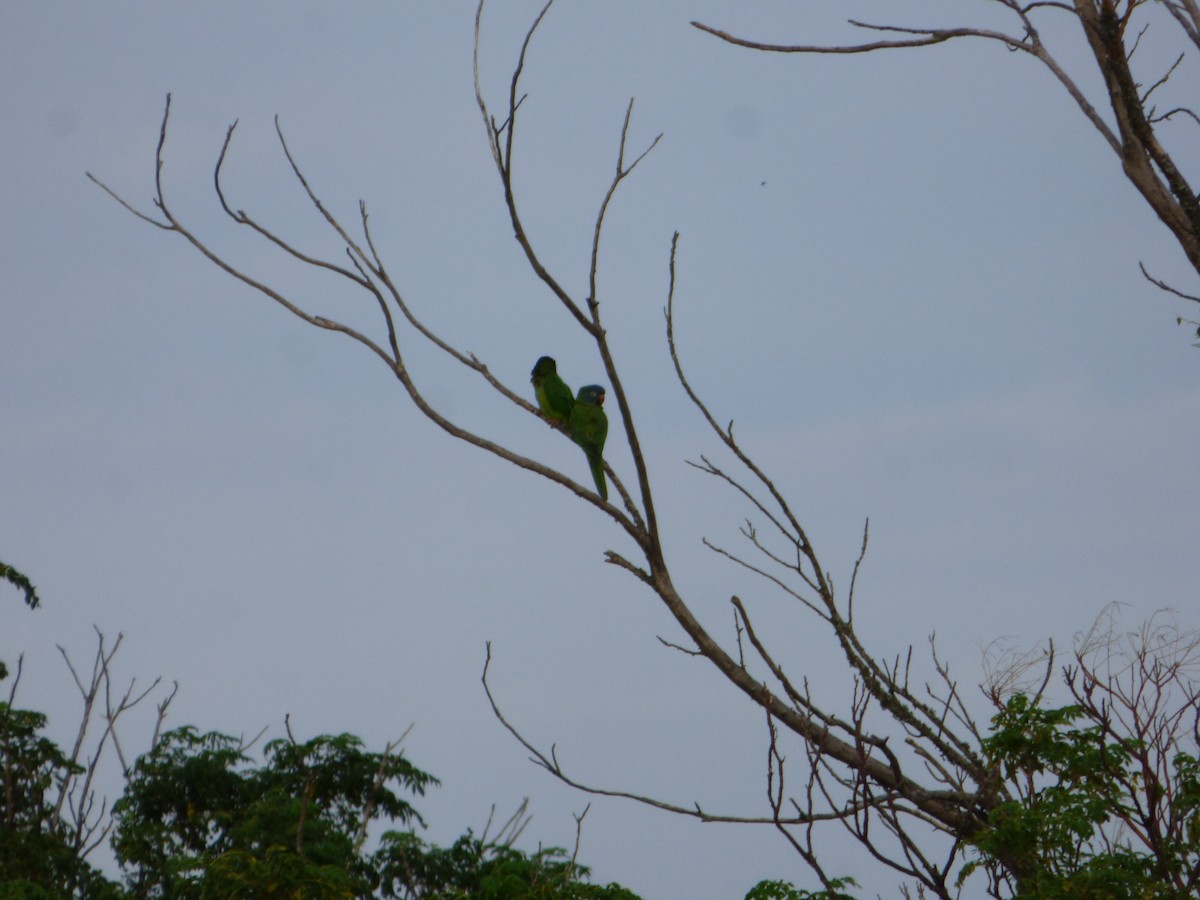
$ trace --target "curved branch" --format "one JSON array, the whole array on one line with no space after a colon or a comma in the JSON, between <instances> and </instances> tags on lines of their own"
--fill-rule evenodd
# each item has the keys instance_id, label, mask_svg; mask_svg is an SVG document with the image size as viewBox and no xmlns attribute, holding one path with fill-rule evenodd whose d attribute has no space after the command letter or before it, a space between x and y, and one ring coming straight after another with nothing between
<instances>
[{"instance_id":1,"label":"curved branch","mask_svg":"<svg viewBox=\"0 0 1200 900\"><path fill-rule=\"evenodd\" d=\"M540 475L567 488L583 499L605 510L640 547L645 544L645 532L636 520L599 498L594 492L558 471L459 426L444 416L428 402L411 377L399 347L393 324L381 294L373 281L356 272L330 264L322 266L372 293L384 309L388 330L388 349L357 329L335 320L309 312L269 285L241 271L212 249L176 217L167 200L161 176L170 110L169 95L164 112L156 154L155 205L165 220L165 225L142 213L97 179L91 178L124 207L142 219L179 234L212 263L236 279L273 300L296 317L320 329L341 333L366 347L388 367L400 382L416 407L437 426L455 438L474 445L519 467ZM384 270L377 264L372 246L370 257L350 236L314 193L283 141L285 155L313 204L344 242L348 253L385 285L394 301L421 333L441 348L486 377L506 397L533 415L539 414L535 407L487 373L486 367L474 358L455 350L417 322ZM235 220L250 226L297 259L315 265L318 261L298 251L244 214L233 213ZM233 130L232 126L227 133L214 177L219 185L219 174ZM366 229L365 207L361 207L363 222ZM231 210L223 196L223 209ZM622 495L629 496L621 486Z\"/></svg>"},{"instance_id":2,"label":"curved branch","mask_svg":"<svg viewBox=\"0 0 1200 900\"><path fill-rule=\"evenodd\" d=\"M706 812L698 803L684 806L623 790L603 788L585 784L568 775L558 760L556 745L552 745L549 751L543 751L530 742L503 714L491 690L488 680L488 674L492 659L491 642L486 643L486 655L481 681L494 715L499 722L530 754L530 760L569 786L587 794L627 799L664 811L706 822L744 824L777 825L776 817L730 815ZM855 805L854 807L825 813L787 817L780 819L784 825L802 825L823 821L833 821L860 813L866 805Z\"/></svg>"},{"instance_id":3,"label":"curved branch","mask_svg":"<svg viewBox=\"0 0 1200 900\"><path fill-rule=\"evenodd\" d=\"M657 520L648 473L639 438L626 392L610 349L600 317L600 304L597 292L597 277L600 239L607 209L621 183L654 148L662 137L661 133L626 167L625 160L628 131L633 109L634 101L629 99L621 131L615 173L602 201L594 226L588 280L589 284L588 311L590 318L589 332L595 341L619 411L634 464L645 517L645 549L652 566L663 563Z\"/></svg>"},{"instance_id":4,"label":"curved branch","mask_svg":"<svg viewBox=\"0 0 1200 900\"><path fill-rule=\"evenodd\" d=\"M851 25L866 30L906 34L914 37L898 40L883 40L859 44L837 45L787 45L763 43L739 38L698 22L690 24L731 44L768 52L819 54L857 54L883 50L925 47L961 38L979 38L999 42L1013 50L1020 50L1034 56L1047 67L1068 92L1088 119L1116 152L1120 154L1120 144L1116 136L1084 94L1057 61L1045 48L1027 14L1029 10L1040 6L1071 9L1061 3L1036 3L1022 9L1011 2L1005 2L1020 18L1026 35L1024 39L999 31L969 27L941 29L879 25L849 19Z\"/></svg>"},{"instance_id":5,"label":"curved branch","mask_svg":"<svg viewBox=\"0 0 1200 900\"><path fill-rule=\"evenodd\" d=\"M1150 275L1144 264L1145 263L1139 262L1139 267L1144 277L1150 282L1162 290L1184 299L1200 303L1200 296L1187 293L1179 290L1175 288L1163 281Z\"/></svg>"},{"instance_id":6,"label":"curved branch","mask_svg":"<svg viewBox=\"0 0 1200 900\"><path fill-rule=\"evenodd\" d=\"M690 21L692 26L733 45L766 52L840 55L864 53L887 49L898 49L931 46L962 36L987 36L1001 39L1008 43L1020 43L1006 35L967 28L941 29L926 29L873 25L849 19L851 24L861 28L882 31L892 31L917 35L916 37L899 40L882 40L858 44L836 45L804 44L783 44L763 42L737 37L727 32L697 21Z\"/></svg>"},{"instance_id":7,"label":"curved branch","mask_svg":"<svg viewBox=\"0 0 1200 900\"><path fill-rule=\"evenodd\" d=\"M476 100L487 130L493 158L503 185L505 201L515 236L536 276L550 289L568 311L585 330L592 334L593 325L579 305L544 266L531 244L518 211L512 185L512 162L517 110L523 98L518 97L519 84L529 47L534 34L555 1L548 0L526 33L510 85L507 119L498 127L483 97L479 68L479 54L482 14L486 0L479 0L475 18L474 47L474 85Z\"/></svg>"}]
</instances>

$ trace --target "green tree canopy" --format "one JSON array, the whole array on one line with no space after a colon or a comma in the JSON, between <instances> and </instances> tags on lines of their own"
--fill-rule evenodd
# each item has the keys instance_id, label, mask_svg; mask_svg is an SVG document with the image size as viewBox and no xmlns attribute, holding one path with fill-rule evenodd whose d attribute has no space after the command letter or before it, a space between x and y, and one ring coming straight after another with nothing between
<instances>
[{"instance_id":1,"label":"green tree canopy","mask_svg":"<svg viewBox=\"0 0 1200 900\"><path fill-rule=\"evenodd\" d=\"M413 900L483 897L497 900L605 898L636 900L636 895L617 885L597 886L583 882L589 871L561 848L542 848L528 853L512 846L521 828L503 829L495 839L468 831L447 849L423 841L413 829L425 824L412 802L439 781L414 765L391 744L381 753L369 752L354 734L322 735L300 743L292 735L266 743L257 763L243 741L230 735L184 727L163 734L152 750L134 764L102 836L109 832L124 882L106 878L85 860L95 845L60 816L52 799L82 770L45 734L46 716L0 703L0 763L4 778L0 799L0 900L42 900L46 898L171 898L175 900L222 898L403 898ZM375 821L399 826L372 842L367 830Z\"/></svg>"}]
</instances>

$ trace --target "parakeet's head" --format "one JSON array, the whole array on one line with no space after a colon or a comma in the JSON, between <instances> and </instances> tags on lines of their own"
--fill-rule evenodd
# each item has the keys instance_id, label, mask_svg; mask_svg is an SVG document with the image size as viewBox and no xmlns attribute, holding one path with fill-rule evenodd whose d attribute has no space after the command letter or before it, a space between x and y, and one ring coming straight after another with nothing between
<instances>
[{"instance_id":1,"label":"parakeet's head","mask_svg":"<svg viewBox=\"0 0 1200 900\"><path fill-rule=\"evenodd\" d=\"M552 374L556 374L556 363L553 358L546 356L542 356L537 361L531 373L531 382L537 382Z\"/></svg>"},{"instance_id":2,"label":"parakeet's head","mask_svg":"<svg viewBox=\"0 0 1200 900\"><path fill-rule=\"evenodd\" d=\"M588 385L580 388L576 398L577 402L592 406L602 406L604 402L606 393L605 388L598 385Z\"/></svg>"}]
</instances>

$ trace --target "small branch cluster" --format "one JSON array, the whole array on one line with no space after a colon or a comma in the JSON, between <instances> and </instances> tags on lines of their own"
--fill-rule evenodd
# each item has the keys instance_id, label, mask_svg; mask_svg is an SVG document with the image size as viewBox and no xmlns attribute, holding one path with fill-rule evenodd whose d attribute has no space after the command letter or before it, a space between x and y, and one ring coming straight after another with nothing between
<instances>
[{"instance_id":1,"label":"small branch cluster","mask_svg":"<svg viewBox=\"0 0 1200 900\"><path fill-rule=\"evenodd\" d=\"M1134 632L1122 632L1117 625L1117 604L1106 608L1087 631L1077 636L1071 660L1059 670L1068 705L1056 707L1046 692L1054 666L1054 652L1003 655L1001 673L986 690L996 712L994 733L986 740L987 751L999 761L1014 801L979 844L982 854L976 864L986 868L993 897L1017 894L1077 892L1091 878L1113 877L1118 871L1148 873L1171 896L1191 896L1200 885L1200 857L1193 837L1200 803L1200 631L1181 629L1170 614L1160 611ZM997 848L1008 850L1008 860L998 859Z\"/></svg>"},{"instance_id":2,"label":"small branch cluster","mask_svg":"<svg viewBox=\"0 0 1200 900\"><path fill-rule=\"evenodd\" d=\"M120 633L110 646L101 630L96 629L97 647L90 672L82 675L63 646L58 648L78 688L83 704L79 725L71 751L63 760L62 774L53 786L54 798L49 808L47 829L67 836L69 848L77 858L84 859L105 841L113 827L107 798L98 794L96 783L100 766L110 747L115 754L123 776L129 779L130 767L121 741L118 723L160 687L161 677L140 690L134 678L122 689L116 685L111 665L124 639ZM155 746L170 705L179 688L175 682L171 689L156 705L156 715L149 750ZM8 694L8 706L13 707L23 668L23 658L18 660L17 671ZM101 729L98 737L88 745L88 733L97 723ZM15 807L11 796L5 806L11 812Z\"/></svg>"},{"instance_id":3,"label":"small branch cluster","mask_svg":"<svg viewBox=\"0 0 1200 900\"><path fill-rule=\"evenodd\" d=\"M1200 759L1200 632L1180 629L1167 613L1159 612L1134 633L1122 634L1116 626L1115 609L1110 607L1078 641L1073 662L1063 673L1070 694L1089 722L1095 723L1104 741L1125 749L1132 757L1132 766L1111 769L1128 802L1117 805L1115 826L1101 833L1100 842L1107 851L1133 844L1164 861L1194 838L1195 799L1185 802L1184 791L1195 790L1195 778L1180 761ZM1193 854L1196 864L1191 871L1174 873L1175 887L1182 893L1192 893L1200 882L1200 858ZM1108 763L1101 755L1100 766Z\"/></svg>"}]
</instances>

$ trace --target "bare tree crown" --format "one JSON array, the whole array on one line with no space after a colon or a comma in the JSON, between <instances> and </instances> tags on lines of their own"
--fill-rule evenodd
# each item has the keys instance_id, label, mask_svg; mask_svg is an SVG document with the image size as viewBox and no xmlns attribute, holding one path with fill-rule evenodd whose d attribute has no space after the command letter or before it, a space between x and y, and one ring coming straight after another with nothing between
<instances>
[{"instance_id":1,"label":"bare tree crown","mask_svg":"<svg viewBox=\"0 0 1200 900\"><path fill-rule=\"evenodd\" d=\"M362 330L310 311L305 298L286 294L223 258L172 209L164 178L171 101L164 110L156 154L154 211L141 212L93 176L95 182L141 220L185 240L215 266L316 328L341 334L361 345L389 369L419 413L450 436L558 485L604 513L636 546L636 557L607 549L605 559L654 592L684 634L664 644L712 664L763 716L767 803L761 816L732 815L585 783L564 771L554 749L538 749L505 716L487 681L491 647L482 677L495 714L548 773L588 793L622 796L695 819L765 825L780 831L831 892L841 883L823 864L820 842L827 826L847 832L875 859L930 896L954 898L974 840L989 828L992 812L1027 795L1031 783L1006 774L985 749L986 730L946 665L934 651L929 681L915 672L912 650L889 656L867 647L855 626L855 590L870 536L867 527L845 593L839 593L797 511L724 420L693 388L676 337L676 273L681 235L671 237L666 263L670 280L664 303L666 348L681 387L720 445L722 459L701 456L692 466L741 498L749 512L742 551L707 542L712 551L753 577L752 583L780 593L812 615L843 660L854 688L849 709L827 709L812 694L803 673L790 672L780 660L783 639L755 628L752 601L730 597L734 629L724 641L710 633L677 586L666 560L650 475L624 378L606 334L597 280L602 233L613 198L659 141L630 148L631 99L620 127L612 176L599 201L592 228L586 297L572 293L541 256L526 230L512 176L525 97L520 86L529 48L553 3L546 3L526 34L498 113L480 82L478 56L485 3L479 2L475 22L475 89L480 115L515 239L532 271L597 349L632 463L630 485L606 465L616 496L611 504L573 477L489 439L450 417L419 389L402 349L412 333L480 377L521 414L541 415L521 390L503 384L486 363L425 326L396 284L373 241L365 202L353 226L340 221L318 197L275 122L283 157L316 215L325 222L342 250L335 258L311 256L231 201L221 181L237 125L230 125L213 172L216 200L227 217L298 264L332 273L363 292L378 311L374 330ZM767 45L734 37L709 26L696 26L742 46L782 52L851 53L928 45L969 37L992 40L1037 58L1052 72L1121 158L1127 175L1171 230L1200 272L1200 220L1194 194L1155 134L1164 122L1194 116L1187 110L1154 111L1152 96L1174 69L1159 74L1148 89L1132 78L1131 22L1143 2L1030 3L995 0L1011 11L1017 24L1011 34L972 28L928 29L854 23L880 39L841 47ZM1155 752L1163 753L1186 723L1194 740L1198 695L1193 681L1171 682L1183 691L1169 722L1156 707L1144 712L1138 689L1102 667L1107 643L1084 640L1066 671L1067 685L1088 714L1106 717L1114 732L1150 728ZM1104 69L1115 125L1101 116L1042 43L1034 16L1067 12L1077 17ZM1030 875L1030 861L1001 849L988 869L997 897L1007 883L1019 891ZM1195 43L1200 19L1193 0L1159 3ZM1040 660L1033 696L1040 701L1055 669L1053 653ZM1134 666L1142 683L1157 684L1152 651ZM990 700L1000 709L1015 683L994 682ZM1124 724L1110 715L1123 702L1135 718ZM802 751L797 762L784 753L789 741ZM1158 813L1152 810L1140 820L1144 832Z\"/></svg>"}]
</instances>

